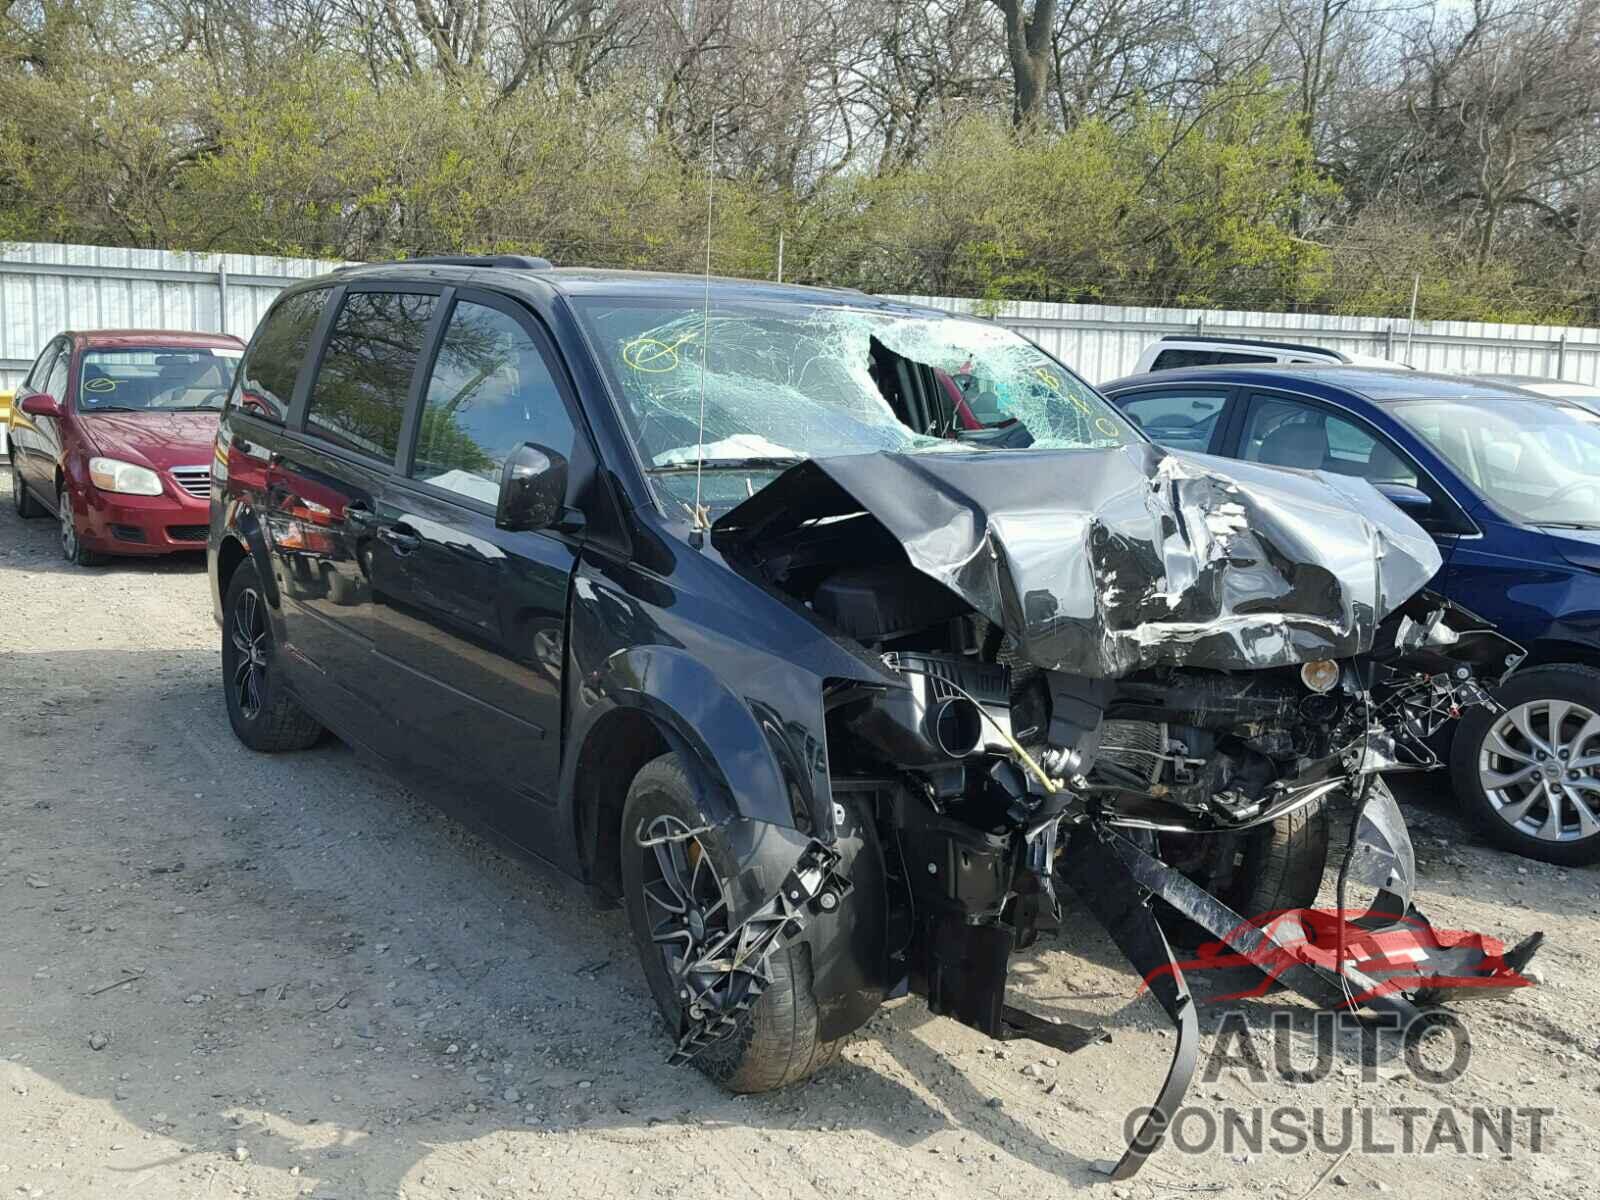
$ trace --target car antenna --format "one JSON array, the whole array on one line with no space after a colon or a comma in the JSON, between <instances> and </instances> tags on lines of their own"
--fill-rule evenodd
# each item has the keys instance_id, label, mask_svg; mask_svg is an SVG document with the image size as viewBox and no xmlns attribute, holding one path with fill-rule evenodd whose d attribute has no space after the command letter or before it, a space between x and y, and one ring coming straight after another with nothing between
<instances>
[{"instance_id":1,"label":"car antenna","mask_svg":"<svg viewBox=\"0 0 1600 1200\"><path fill-rule=\"evenodd\" d=\"M704 292L699 386L700 390L693 519L690 540L693 548L702 549L709 522L701 498L701 485L704 457L704 434L706 387L706 364L709 347L711 262L712 250L714 178L716 159L716 117L712 117L707 176L707 214L705 248Z\"/></svg>"}]
</instances>

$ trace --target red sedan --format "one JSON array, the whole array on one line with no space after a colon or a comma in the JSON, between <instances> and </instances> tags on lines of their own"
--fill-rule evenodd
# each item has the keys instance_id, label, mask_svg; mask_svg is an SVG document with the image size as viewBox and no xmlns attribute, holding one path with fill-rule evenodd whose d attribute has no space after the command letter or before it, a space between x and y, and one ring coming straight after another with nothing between
<instances>
[{"instance_id":1,"label":"red sedan","mask_svg":"<svg viewBox=\"0 0 1600 1200\"><path fill-rule=\"evenodd\" d=\"M48 343L14 396L10 420L13 502L25 518L53 512L60 522L63 557L76 564L92 565L107 555L146 555L205 550L209 514L210 470L218 419L245 345L229 335L143 331L63 332Z\"/></svg>"}]
</instances>

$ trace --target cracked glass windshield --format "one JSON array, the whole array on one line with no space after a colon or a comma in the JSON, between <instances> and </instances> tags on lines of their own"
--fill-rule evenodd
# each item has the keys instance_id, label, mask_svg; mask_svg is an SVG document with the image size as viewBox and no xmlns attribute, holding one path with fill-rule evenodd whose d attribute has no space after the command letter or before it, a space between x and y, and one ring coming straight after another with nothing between
<instances>
[{"instance_id":1,"label":"cracked glass windshield","mask_svg":"<svg viewBox=\"0 0 1600 1200\"><path fill-rule=\"evenodd\" d=\"M1090 449L1114 447L1138 439L1111 405L1039 349L1002 327L968 319L793 304L712 305L709 316L700 305L591 298L576 304L623 404L625 421L665 505L692 504L704 359L703 501L715 512L738 502L792 464L807 458L879 451L912 452L996 448Z\"/></svg>"}]
</instances>

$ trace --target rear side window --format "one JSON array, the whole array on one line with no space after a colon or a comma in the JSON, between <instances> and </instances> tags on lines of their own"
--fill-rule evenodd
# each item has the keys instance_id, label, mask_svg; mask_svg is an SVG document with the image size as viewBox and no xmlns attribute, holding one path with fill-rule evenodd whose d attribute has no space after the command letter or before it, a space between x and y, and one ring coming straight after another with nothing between
<instances>
[{"instance_id":1,"label":"rear side window","mask_svg":"<svg viewBox=\"0 0 1600 1200\"><path fill-rule=\"evenodd\" d=\"M326 301L328 289L319 288L295 294L276 305L265 318L238 373L228 404L229 409L241 409L263 419L279 423L285 421L299 371L310 348L316 325Z\"/></svg>"},{"instance_id":2,"label":"rear side window","mask_svg":"<svg viewBox=\"0 0 1600 1200\"><path fill-rule=\"evenodd\" d=\"M436 296L394 292L352 292L348 294L332 327L307 404L307 431L335 444L385 461L394 461L410 386L436 302Z\"/></svg>"},{"instance_id":3,"label":"rear side window","mask_svg":"<svg viewBox=\"0 0 1600 1200\"><path fill-rule=\"evenodd\" d=\"M453 309L430 377L420 420L413 477L492 505L498 499L500 472L511 450L530 441L570 459L575 429L540 347L519 322L501 310L463 300Z\"/></svg>"},{"instance_id":4,"label":"rear side window","mask_svg":"<svg viewBox=\"0 0 1600 1200\"><path fill-rule=\"evenodd\" d=\"M1227 391L1179 388L1168 388L1160 391L1119 398L1118 404L1154 442L1171 448L1203 452L1208 449L1227 398Z\"/></svg>"},{"instance_id":5,"label":"rear side window","mask_svg":"<svg viewBox=\"0 0 1600 1200\"><path fill-rule=\"evenodd\" d=\"M1150 369L1159 370L1206 366L1268 363L1278 361L1273 356L1216 350L1186 349L1171 349L1160 351Z\"/></svg>"}]
</instances>

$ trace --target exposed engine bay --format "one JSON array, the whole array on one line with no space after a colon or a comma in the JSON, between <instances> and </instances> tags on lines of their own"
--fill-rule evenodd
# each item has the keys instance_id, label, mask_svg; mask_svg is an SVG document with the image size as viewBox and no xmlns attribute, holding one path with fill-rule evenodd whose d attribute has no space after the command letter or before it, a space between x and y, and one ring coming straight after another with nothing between
<instances>
[{"instance_id":1,"label":"exposed engine bay","mask_svg":"<svg viewBox=\"0 0 1600 1200\"><path fill-rule=\"evenodd\" d=\"M1432 540L1363 482L1182 456L1144 445L1080 452L874 454L810 461L788 471L714 525L713 539L728 561L872 664L883 682L840 681L826 693L828 771L836 799L848 795L873 814L891 894L890 960L932 1009L997 1037L1031 1037L1070 1051L1102 1039L1092 1031L1047 1024L1005 1002L1008 957L1059 923L1058 883L1074 888L1117 941L1179 1028L1179 1046L1152 1121L1113 1172L1125 1179L1160 1142L1159 1116L1180 1101L1196 1056L1194 1008L1149 896L1246 955L1273 949L1299 956L1279 977L1324 1004L1414 1008L1411 993L1443 994L1466 974L1514 987L1538 937L1502 957L1486 946L1437 948L1426 986L1407 988L1345 967L1346 942L1379 929L1378 914L1427 926L1411 904L1412 854L1402 821L1377 772L1435 766L1434 735L1516 665L1522 652L1480 621L1421 590L1440 565ZM1248 907L1249 881L1228 878L1239 856L1209 853L1310 805L1328 805L1345 829L1333 959L1294 949L1314 922L1264 927ZM806 918L836 909L845 885L831 878L825 830L811 844L814 895L795 885L761 920L798 930ZM1365 916L1343 913L1349 883L1370 884L1381 898ZM725 1019L711 993L700 1000L706 1023Z\"/></svg>"},{"instance_id":2,"label":"exposed engine bay","mask_svg":"<svg viewBox=\"0 0 1600 1200\"><path fill-rule=\"evenodd\" d=\"M1484 699L1477 678L1500 679L1521 653L1483 623L1418 595L1440 563L1432 541L1362 482L1187 460L1147 446L1065 455L865 455L798 466L719 522L731 557L880 665L893 682L878 690L853 683L828 696L830 767L835 779L888 767L915 781L932 808L984 829L1031 823L1062 810L1118 826L1175 832L1241 828L1272 819L1311 788L1346 777L1378 741L1397 764L1432 765L1427 741L1453 712ZM1099 502L1073 511L1060 480L1067 473ZM1426 684L1403 656L1423 652Z\"/></svg>"}]
</instances>

